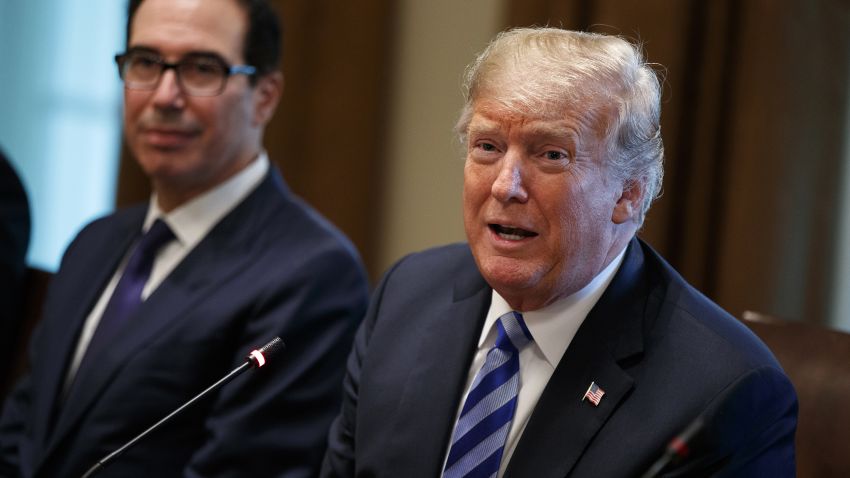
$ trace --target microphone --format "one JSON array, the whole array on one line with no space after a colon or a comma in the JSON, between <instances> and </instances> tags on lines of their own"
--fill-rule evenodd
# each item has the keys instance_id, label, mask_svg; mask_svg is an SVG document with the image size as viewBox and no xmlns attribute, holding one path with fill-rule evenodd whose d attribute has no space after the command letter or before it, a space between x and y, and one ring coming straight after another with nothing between
<instances>
[{"instance_id":1,"label":"microphone","mask_svg":"<svg viewBox=\"0 0 850 478\"><path fill-rule=\"evenodd\" d=\"M272 355L286 347L280 337L276 337L260 348L254 350L246 356L246 361L209 387L182 405L113 452L102 458L85 473L82 478L90 477L150 433L176 416L209 393L224 385L248 369L263 367Z\"/></svg>"},{"instance_id":2,"label":"microphone","mask_svg":"<svg viewBox=\"0 0 850 478\"><path fill-rule=\"evenodd\" d=\"M746 411L735 407L739 401L741 393L746 393L746 389L738 386L733 385L728 387L720 393L704 411L694 418L692 422L680 433L669 442L665 451L640 478L653 478L660 475L665 468L671 464L679 462L690 454L693 448L706 448L710 444L706 441L711 434L715 441L718 430L733 430L735 425Z\"/></svg>"},{"instance_id":3,"label":"microphone","mask_svg":"<svg viewBox=\"0 0 850 478\"><path fill-rule=\"evenodd\" d=\"M670 441L665 451L642 476L641 478L653 478L659 475L662 470L671 463L685 458L690 452L690 445L694 439L703 429L705 425L705 420L703 415L699 415L679 434Z\"/></svg>"}]
</instances>

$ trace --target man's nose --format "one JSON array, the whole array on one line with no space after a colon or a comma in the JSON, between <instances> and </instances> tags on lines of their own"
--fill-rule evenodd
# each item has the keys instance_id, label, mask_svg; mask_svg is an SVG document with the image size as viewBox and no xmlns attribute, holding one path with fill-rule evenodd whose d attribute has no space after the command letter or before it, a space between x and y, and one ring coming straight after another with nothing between
<instances>
[{"instance_id":1,"label":"man's nose","mask_svg":"<svg viewBox=\"0 0 850 478\"><path fill-rule=\"evenodd\" d=\"M185 99L184 94L177 78L176 72L172 69L166 69L162 74L154 91L153 101L155 106L162 108L181 108L185 103Z\"/></svg>"},{"instance_id":2,"label":"man's nose","mask_svg":"<svg viewBox=\"0 0 850 478\"><path fill-rule=\"evenodd\" d=\"M509 150L498 164L500 169L496 178L492 186L492 195L501 202L526 202L528 195L525 185L525 178L522 159L520 155L512 152Z\"/></svg>"}]
</instances>

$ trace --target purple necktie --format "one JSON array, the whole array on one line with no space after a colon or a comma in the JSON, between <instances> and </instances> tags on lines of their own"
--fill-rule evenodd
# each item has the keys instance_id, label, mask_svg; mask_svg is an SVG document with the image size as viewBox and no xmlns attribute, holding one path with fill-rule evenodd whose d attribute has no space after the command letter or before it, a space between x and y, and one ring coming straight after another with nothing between
<instances>
[{"instance_id":1,"label":"purple necktie","mask_svg":"<svg viewBox=\"0 0 850 478\"><path fill-rule=\"evenodd\" d=\"M146 233L142 236L130 257L123 273L106 306L78 370L83 370L116 336L118 332L125 324L142 302L142 291L150 275L153 263L157 253L162 246L174 239L174 234L164 221L157 219Z\"/></svg>"}]
</instances>

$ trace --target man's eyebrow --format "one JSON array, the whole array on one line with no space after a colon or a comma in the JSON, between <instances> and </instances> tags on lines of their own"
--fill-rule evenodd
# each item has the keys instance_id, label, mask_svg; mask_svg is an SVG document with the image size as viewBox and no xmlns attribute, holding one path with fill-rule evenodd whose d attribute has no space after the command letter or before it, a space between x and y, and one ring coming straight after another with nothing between
<instances>
[{"instance_id":1,"label":"man's eyebrow","mask_svg":"<svg viewBox=\"0 0 850 478\"><path fill-rule=\"evenodd\" d=\"M133 46L127 48L127 53L150 53L159 55L160 54L158 50L154 48L145 46Z\"/></svg>"},{"instance_id":2,"label":"man's eyebrow","mask_svg":"<svg viewBox=\"0 0 850 478\"><path fill-rule=\"evenodd\" d=\"M486 120L482 121L479 120L469 125L468 130L468 135L479 134L484 134L493 133L498 131L499 127L498 123L491 121Z\"/></svg>"},{"instance_id":3,"label":"man's eyebrow","mask_svg":"<svg viewBox=\"0 0 850 478\"><path fill-rule=\"evenodd\" d=\"M537 124L529 126L527 132L532 135L548 138L563 139L571 138L578 134L575 128L565 123L560 123L558 124Z\"/></svg>"},{"instance_id":4,"label":"man's eyebrow","mask_svg":"<svg viewBox=\"0 0 850 478\"><path fill-rule=\"evenodd\" d=\"M214 51L206 50L193 50L184 53L180 58L184 58L188 56L205 56L223 59L222 55ZM144 45L139 45L128 48L127 52L133 52L150 53L163 56L161 52L156 48Z\"/></svg>"},{"instance_id":5,"label":"man's eyebrow","mask_svg":"<svg viewBox=\"0 0 850 478\"><path fill-rule=\"evenodd\" d=\"M222 55L218 53L213 51L201 50L192 50L194 51L189 51L184 54L183 57L190 56L206 56L224 59Z\"/></svg>"}]
</instances>

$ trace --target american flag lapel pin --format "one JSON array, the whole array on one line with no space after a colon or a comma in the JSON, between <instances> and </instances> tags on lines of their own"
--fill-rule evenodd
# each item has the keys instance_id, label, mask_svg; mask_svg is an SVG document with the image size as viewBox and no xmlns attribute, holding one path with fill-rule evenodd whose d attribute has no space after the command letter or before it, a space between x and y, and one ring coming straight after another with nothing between
<instances>
[{"instance_id":1,"label":"american flag lapel pin","mask_svg":"<svg viewBox=\"0 0 850 478\"><path fill-rule=\"evenodd\" d=\"M590 401L594 406L598 406L605 393L605 391L592 381L589 387L581 400L583 401L586 399Z\"/></svg>"}]
</instances>

